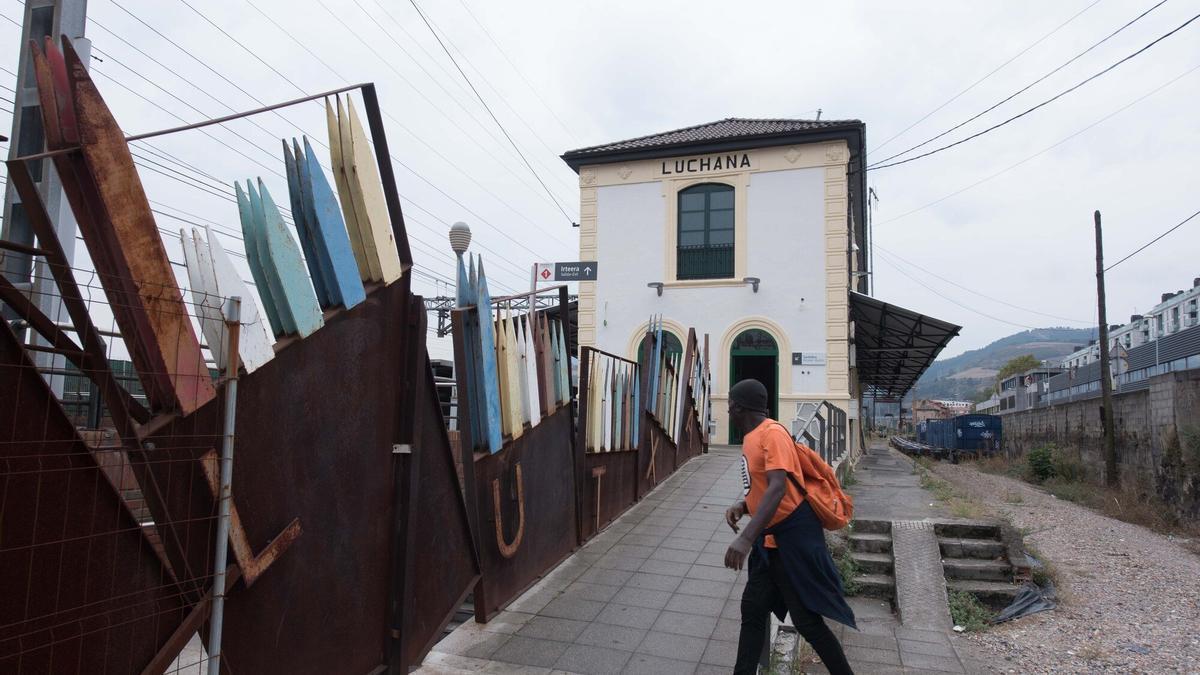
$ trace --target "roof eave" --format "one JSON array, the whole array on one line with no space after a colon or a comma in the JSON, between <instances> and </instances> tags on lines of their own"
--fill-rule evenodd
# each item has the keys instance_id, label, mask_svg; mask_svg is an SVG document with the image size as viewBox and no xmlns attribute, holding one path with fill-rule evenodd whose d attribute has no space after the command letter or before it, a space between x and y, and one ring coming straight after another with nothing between
<instances>
[{"instance_id":1,"label":"roof eave","mask_svg":"<svg viewBox=\"0 0 1200 675\"><path fill-rule=\"evenodd\" d=\"M742 149L753 149L798 143L808 143L846 138L848 132L862 132L866 124L860 121L821 129L793 131L781 133L738 136L714 140L692 141L661 145L645 148L589 152L585 150L566 152L560 158L577 174L583 166L670 157L686 154L697 154L714 153Z\"/></svg>"}]
</instances>

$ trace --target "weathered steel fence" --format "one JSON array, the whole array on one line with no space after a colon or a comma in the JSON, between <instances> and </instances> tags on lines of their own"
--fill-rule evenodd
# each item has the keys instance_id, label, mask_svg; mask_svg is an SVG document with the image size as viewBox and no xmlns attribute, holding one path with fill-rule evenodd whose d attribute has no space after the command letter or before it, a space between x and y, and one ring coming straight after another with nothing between
<instances>
[{"instance_id":1,"label":"weathered steel fence","mask_svg":"<svg viewBox=\"0 0 1200 675\"><path fill-rule=\"evenodd\" d=\"M0 329L0 556L0 672L164 672L211 619L218 515L219 455L227 413L237 413L228 555L220 662L222 672L405 672L420 661L479 577L479 564L428 357L423 300L411 293L411 255L374 86L359 85L189 127L219 123L358 89L372 134L368 145L353 113L330 115L331 134L359 141L343 172L358 190L341 194L344 207L370 193L359 218L373 221L376 249L392 270L339 277L340 290L307 275L271 279L280 304L316 290L321 305L306 327L264 297L276 341L259 322L243 322L246 346L257 329L259 350L228 353L211 327L221 317L213 296L185 301L166 256L125 139L67 43L65 62L55 48L36 55L49 152L6 162L37 237L37 246L5 245L37 259L56 284L68 322L49 316L6 278L0 276L0 298L42 342L21 339L7 323ZM55 163L95 267L96 288L80 287L81 271L70 268L29 167L49 157ZM44 350L66 359L101 392L112 430L76 430L30 354ZM313 273L313 231L341 222L324 173L305 176L304 199L323 199L316 210L302 201L292 214ZM277 256L296 244L264 189L251 222L272 229L264 255ZM194 250L215 258L187 259L188 272L209 270L216 282L237 280L224 273L214 238L203 247ZM110 363L114 348L129 353L145 397L133 397ZM222 407L229 381L208 366L242 362L235 412ZM97 315L115 317L115 325L103 332L96 327ZM50 113L73 109L73 119Z\"/></svg>"}]
</instances>

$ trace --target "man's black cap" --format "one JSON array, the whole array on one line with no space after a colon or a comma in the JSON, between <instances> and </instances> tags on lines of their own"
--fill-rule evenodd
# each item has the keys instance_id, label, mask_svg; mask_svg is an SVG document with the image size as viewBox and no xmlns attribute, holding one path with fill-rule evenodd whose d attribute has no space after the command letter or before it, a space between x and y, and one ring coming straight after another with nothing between
<instances>
[{"instance_id":1,"label":"man's black cap","mask_svg":"<svg viewBox=\"0 0 1200 675\"><path fill-rule=\"evenodd\" d=\"M740 381L730 389L729 396L730 401L745 409L769 415L768 394L766 387L760 382L754 379L746 379Z\"/></svg>"}]
</instances>

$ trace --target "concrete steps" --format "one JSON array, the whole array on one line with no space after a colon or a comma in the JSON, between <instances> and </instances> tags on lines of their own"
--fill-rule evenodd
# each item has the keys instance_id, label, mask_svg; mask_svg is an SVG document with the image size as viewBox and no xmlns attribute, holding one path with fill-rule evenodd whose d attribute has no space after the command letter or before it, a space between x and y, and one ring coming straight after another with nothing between
<instances>
[{"instance_id":1,"label":"concrete steps","mask_svg":"<svg viewBox=\"0 0 1200 675\"><path fill-rule=\"evenodd\" d=\"M1010 605L1021 587L1011 583L1004 582L969 580L947 580L947 590L966 592L972 594L984 604L993 609L998 610Z\"/></svg>"},{"instance_id":2,"label":"concrete steps","mask_svg":"<svg viewBox=\"0 0 1200 675\"><path fill-rule=\"evenodd\" d=\"M942 561L945 577L950 580L990 581L1012 583L1012 570L1007 561L999 560L986 560L967 558L947 558Z\"/></svg>"},{"instance_id":3,"label":"concrete steps","mask_svg":"<svg viewBox=\"0 0 1200 675\"><path fill-rule=\"evenodd\" d=\"M857 530L848 536L848 539L851 551L870 553L885 553L890 554L892 549L892 540L890 534L865 533Z\"/></svg>"},{"instance_id":4,"label":"concrete steps","mask_svg":"<svg viewBox=\"0 0 1200 675\"><path fill-rule=\"evenodd\" d=\"M857 551L853 551L851 555L860 570L866 574L880 574L889 575L893 573L894 563L891 553L872 553Z\"/></svg>"},{"instance_id":5,"label":"concrete steps","mask_svg":"<svg viewBox=\"0 0 1200 675\"><path fill-rule=\"evenodd\" d=\"M944 558L971 558L989 560L1002 557L1005 552L1005 544L994 539L982 539L947 537L938 537L939 547Z\"/></svg>"},{"instance_id":6,"label":"concrete steps","mask_svg":"<svg viewBox=\"0 0 1200 675\"><path fill-rule=\"evenodd\" d=\"M895 598L894 562L892 552L891 522L879 520L857 520L852 523L851 531L848 537L850 553L860 573L854 579L860 586L859 595L891 600Z\"/></svg>"}]
</instances>

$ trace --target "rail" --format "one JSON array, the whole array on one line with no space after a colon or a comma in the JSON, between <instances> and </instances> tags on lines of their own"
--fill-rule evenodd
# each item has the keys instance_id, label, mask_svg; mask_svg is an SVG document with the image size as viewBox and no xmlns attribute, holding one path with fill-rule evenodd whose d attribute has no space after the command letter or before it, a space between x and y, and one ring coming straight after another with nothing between
<instances>
[{"instance_id":1,"label":"rail","mask_svg":"<svg viewBox=\"0 0 1200 675\"><path fill-rule=\"evenodd\" d=\"M792 432L794 439L812 448L831 466L836 467L846 456L848 449L845 411L825 399L820 401L803 401L797 404L796 413L792 421Z\"/></svg>"}]
</instances>

